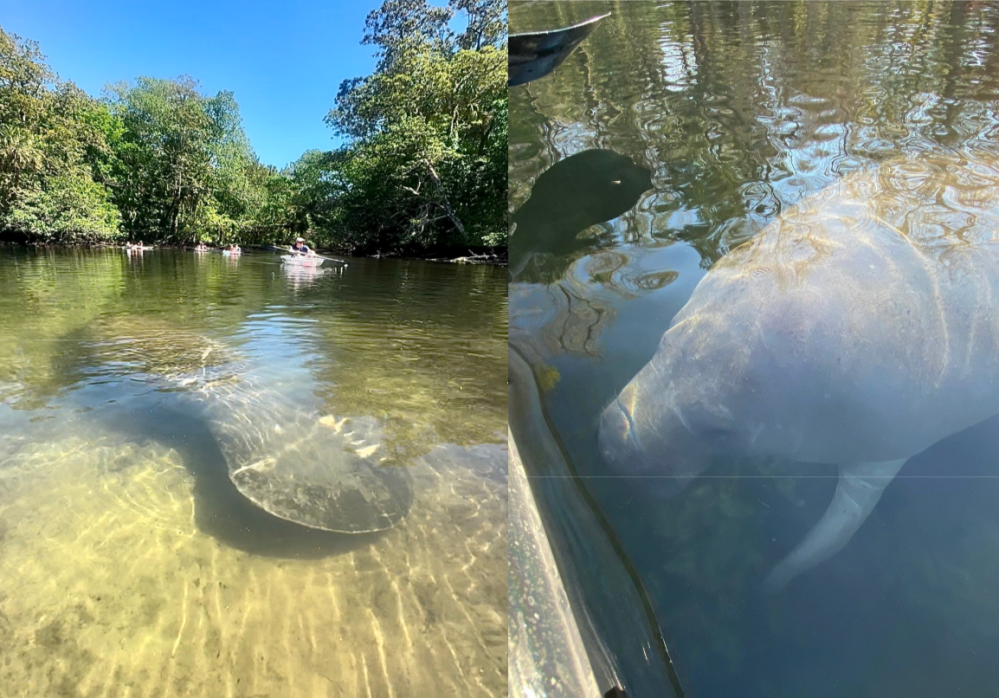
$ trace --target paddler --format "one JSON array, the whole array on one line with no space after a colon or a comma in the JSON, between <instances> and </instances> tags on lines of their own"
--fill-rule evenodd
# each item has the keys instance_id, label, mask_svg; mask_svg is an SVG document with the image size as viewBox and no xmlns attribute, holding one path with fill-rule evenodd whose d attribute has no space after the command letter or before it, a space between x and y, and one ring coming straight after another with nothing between
<instances>
[{"instance_id":1,"label":"paddler","mask_svg":"<svg viewBox=\"0 0 999 698\"><path fill-rule=\"evenodd\" d=\"M298 237L290 250L292 254L296 254L310 256L315 256L315 252L310 249L305 243L305 239Z\"/></svg>"}]
</instances>

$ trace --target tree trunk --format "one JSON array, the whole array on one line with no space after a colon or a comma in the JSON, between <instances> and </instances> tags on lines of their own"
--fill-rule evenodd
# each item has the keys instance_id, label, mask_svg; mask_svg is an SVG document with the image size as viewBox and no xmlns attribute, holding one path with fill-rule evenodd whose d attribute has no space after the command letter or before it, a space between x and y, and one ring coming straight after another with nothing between
<instances>
[{"instance_id":1,"label":"tree trunk","mask_svg":"<svg viewBox=\"0 0 999 698\"><path fill-rule=\"evenodd\" d=\"M463 240L467 240L467 234L463 224L452 208L447 197L440 179L430 160L424 160L424 163L428 170L432 181L440 196L441 201L441 205L448 217L461 235Z\"/></svg>"},{"instance_id":2,"label":"tree trunk","mask_svg":"<svg viewBox=\"0 0 999 698\"><path fill-rule=\"evenodd\" d=\"M179 177L173 199L173 203L171 210L170 233L172 238L176 240L179 224L180 207L182 198L182 187L180 181Z\"/></svg>"}]
</instances>

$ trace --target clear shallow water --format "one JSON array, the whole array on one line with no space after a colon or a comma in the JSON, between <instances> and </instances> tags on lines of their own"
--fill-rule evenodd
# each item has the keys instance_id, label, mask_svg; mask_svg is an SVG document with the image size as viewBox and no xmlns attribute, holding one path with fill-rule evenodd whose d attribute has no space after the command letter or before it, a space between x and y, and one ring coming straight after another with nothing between
<instances>
[{"instance_id":1,"label":"clear shallow water","mask_svg":"<svg viewBox=\"0 0 999 698\"><path fill-rule=\"evenodd\" d=\"M0 251L0 520L0 695L430 695L506 695L506 283L502 269L354 259L343 273L287 272L274 255L248 254L237 260L173 251L148 252L136 259L116 250ZM312 530L279 520L252 505L230 484L211 420L177 383L161 379L200 366L204 338L238 355L245 377L323 417L364 416L379 420L384 444L412 473L413 504L406 518L387 532L352 536Z\"/></svg>"},{"instance_id":2,"label":"clear shallow water","mask_svg":"<svg viewBox=\"0 0 999 698\"><path fill-rule=\"evenodd\" d=\"M510 186L515 231L511 243L511 339L532 362L557 434L651 594L686 688L696 696L930 696L961 691L978 696L994 693L998 612L990 588L999 566L994 544L998 534L995 419L947 439L910 461L846 548L774 597L762 593L762 578L823 514L835 487L834 468L815 465L805 477L787 463L724 462L673 500L655 498L624 482L607 479L595 436L601 411L652 357L665 329L705 274L727 251L750 239L789 207L852 173L898 156L957 151L995 160L999 130L998 13L992 4L840 3L512 3L511 31L559 27L608 11L614 12L552 76L511 91ZM615 623L620 594L581 564L576 579L635 696L660 694L647 630L629 632ZM576 485L536 484L561 524L561 543L577 560L598 557L585 540L598 534L567 516ZM791 401L798 385L782 385Z\"/></svg>"}]
</instances>

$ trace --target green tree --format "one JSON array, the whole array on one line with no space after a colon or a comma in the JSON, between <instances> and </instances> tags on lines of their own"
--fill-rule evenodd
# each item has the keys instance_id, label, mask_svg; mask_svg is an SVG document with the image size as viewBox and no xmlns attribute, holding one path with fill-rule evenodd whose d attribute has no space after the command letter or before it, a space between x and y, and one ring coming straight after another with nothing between
<instances>
[{"instance_id":1,"label":"green tree","mask_svg":"<svg viewBox=\"0 0 999 698\"><path fill-rule=\"evenodd\" d=\"M380 58L379 72L391 70L396 54L403 44L408 43L428 44L439 49L449 47L453 40L453 35L448 25L454 14L453 7L439 7L431 5L427 0L385 0L382 6L368 14L365 23L366 32L361 41L363 45L377 45Z\"/></svg>"},{"instance_id":2,"label":"green tree","mask_svg":"<svg viewBox=\"0 0 999 698\"><path fill-rule=\"evenodd\" d=\"M252 217L262 205L261 180L253 175L261 166L256 160L242 127L238 106L231 92L221 92L211 98L200 95L197 82L187 76L173 81L143 77L133 86L120 83L109 88L112 113L121 119L122 129L116 153L120 163L116 200L123 214L127 231L133 237L163 238L178 243L206 236L219 241L227 241L252 228Z\"/></svg>"},{"instance_id":3,"label":"green tree","mask_svg":"<svg viewBox=\"0 0 999 698\"><path fill-rule=\"evenodd\" d=\"M0 31L0 232L60 240L129 238L172 243L203 241L252 243L285 241L290 234L306 235L315 243L358 252L419 252L428 248L505 243L507 103L506 94L505 3L495 0L452 0L444 7L425 0L387 0L367 18L362 43L376 47L379 64L373 75L344 81L326 122L349 143L336 151L309 151L282 172L259 162L243 130L238 105L231 91L204 96L194 78L163 79L143 77L110 85L99 101L53 75L36 43Z\"/></svg>"},{"instance_id":4,"label":"green tree","mask_svg":"<svg viewBox=\"0 0 999 698\"><path fill-rule=\"evenodd\" d=\"M110 151L102 121L108 116L106 108L69 82L58 81L46 64L37 44L0 31L0 227L24 234L59 240L114 237L119 231L119 214L111 202L106 185L94 180L94 174L102 158L109 157Z\"/></svg>"},{"instance_id":5,"label":"green tree","mask_svg":"<svg viewBox=\"0 0 999 698\"><path fill-rule=\"evenodd\" d=\"M345 81L325 121L339 134L351 140L350 156L340 162L350 166L352 189L340 197L341 224L356 231L360 216L370 234L370 243L377 247L415 248L502 243L505 238L505 201L507 106L506 88L507 54L503 45L505 4L489 0L455 0L446 8L432 7L422 0L389 0L368 17L364 42L380 46L381 61L374 75ZM468 21L465 31L455 34L449 23L457 12L465 12ZM354 204L365 198L377 214Z\"/></svg>"},{"instance_id":6,"label":"green tree","mask_svg":"<svg viewBox=\"0 0 999 698\"><path fill-rule=\"evenodd\" d=\"M464 12L468 18L466 30L456 38L457 46L463 49L476 50L492 45L499 45L507 34L507 3L495 2L495 0L449 0L449 7L455 12Z\"/></svg>"}]
</instances>

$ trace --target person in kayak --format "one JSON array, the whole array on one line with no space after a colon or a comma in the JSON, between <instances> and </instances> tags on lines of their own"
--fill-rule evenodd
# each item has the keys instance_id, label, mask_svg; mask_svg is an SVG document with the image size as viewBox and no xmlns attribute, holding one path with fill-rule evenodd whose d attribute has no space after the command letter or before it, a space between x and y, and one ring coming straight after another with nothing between
<instances>
[{"instance_id":1,"label":"person in kayak","mask_svg":"<svg viewBox=\"0 0 999 698\"><path fill-rule=\"evenodd\" d=\"M296 254L310 256L315 256L315 252L310 249L305 243L304 238L298 237L290 250L292 254Z\"/></svg>"}]
</instances>

